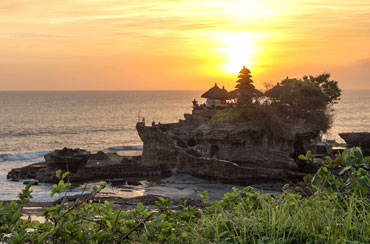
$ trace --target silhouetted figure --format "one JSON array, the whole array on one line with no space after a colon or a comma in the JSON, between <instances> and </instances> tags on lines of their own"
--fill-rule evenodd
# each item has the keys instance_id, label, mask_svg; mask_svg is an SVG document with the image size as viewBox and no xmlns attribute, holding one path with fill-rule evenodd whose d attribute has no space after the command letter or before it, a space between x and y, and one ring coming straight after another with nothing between
<instances>
[{"instance_id":1,"label":"silhouetted figure","mask_svg":"<svg viewBox=\"0 0 370 244\"><path fill-rule=\"evenodd\" d=\"M199 105L197 100L195 99L192 101L193 107L198 107Z\"/></svg>"}]
</instances>

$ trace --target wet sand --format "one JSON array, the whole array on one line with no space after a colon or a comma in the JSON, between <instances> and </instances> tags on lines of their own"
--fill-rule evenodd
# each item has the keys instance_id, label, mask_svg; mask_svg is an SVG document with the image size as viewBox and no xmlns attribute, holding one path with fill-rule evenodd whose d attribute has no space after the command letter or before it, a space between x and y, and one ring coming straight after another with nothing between
<instances>
[{"instance_id":1,"label":"wet sand","mask_svg":"<svg viewBox=\"0 0 370 244\"><path fill-rule=\"evenodd\" d=\"M209 196L209 201L213 202L221 200L225 193L232 192L234 187L237 189L243 189L245 186L226 184L216 181L211 181L197 178L187 175L180 175L172 176L164 179L160 179L152 181L145 180L141 181L130 181L123 183L113 181L100 193L92 197L91 193L80 195L67 196L67 202L71 202L77 200L85 200L89 198L94 202L115 201L114 208L121 208L125 210L136 208L138 202L142 202L146 207L153 210L157 208L155 203L159 196L170 200L172 209L178 208L180 203L187 199L188 204L201 207L204 206L201 198L198 194L198 191L207 191ZM23 210L24 217L31 216L32 219L42 221L42 218L36 216L36 214L45 208L50 207L56 204L60 204L60 199L52 202L31 202L27 204ZM276 194L280 194L283 183L265 183L267 184L251 185L257 190L263 193Z\"/></svg>"}]
</instances>

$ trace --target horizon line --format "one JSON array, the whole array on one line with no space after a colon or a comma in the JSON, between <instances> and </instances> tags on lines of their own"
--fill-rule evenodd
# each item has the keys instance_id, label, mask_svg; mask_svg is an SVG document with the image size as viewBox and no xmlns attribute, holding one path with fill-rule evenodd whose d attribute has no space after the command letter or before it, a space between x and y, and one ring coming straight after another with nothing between
<instances>
[{"instance_id":1,"label":"horizon line","mask_svg":"<svg viewBox=\"0 0 370 244\"><path fill-rule=\"evenodd\" d=\"M129 89L125 90L121 89L113 90L103 90L98 89L94 90L81 90L75 89L77 90L0 90L0 92L84 92L101 91L105 91L103 92L112 91L204 91L201 89L197 90L191 89L186 89L182 90L178 89L166 89L148 90L142 89L144 90L136 89Z\"/></svg>"},{"instance_id":2,"label":"horizon line","mask_svg":"<svg viewBox=\"0 0 370 244\"><path fill-rule=\"evenodd\" d=\"M100 89L92 90L94 89L88 90L81 90L77 89L75 90L0 90L0 92L98 92L102 91L100 92L128 91L205 91L202 89L197 89L199 90L193 89L182 89L184 90L178 89L142 89L144 90L136 89L131 89L123 90L125 89L109 90ZM364 89L340 89L343 91L370 91L370 88L366 88Z\"/></svg>"}]
</instances>

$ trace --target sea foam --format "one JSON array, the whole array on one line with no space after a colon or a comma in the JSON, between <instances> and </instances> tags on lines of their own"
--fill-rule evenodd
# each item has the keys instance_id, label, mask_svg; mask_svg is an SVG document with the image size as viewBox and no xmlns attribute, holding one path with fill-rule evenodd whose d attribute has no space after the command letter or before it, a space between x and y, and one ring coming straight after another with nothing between
<instances>
[{"instance_id":1,"label":"sea foam","mask_svg":"<svg viewBox=\"0 0 370 244\"><path fill-rule=\"evenodd\" d=\"M20 161L40 159L46 154L50 152L46 151L38 151L36 152L22 152L14 154L0 154L0 162L11 161Z\"/></svg>"},{"instance_id":2,"label":"sea foam","mask_svg":"<svg viewBox=\"0 0 370 244\"><path fill-rule=\"evenodd\" d=\"M139 145L131 145L127 146L116 146L107 148L105 151L141 151L143 150L143 146Z\"/></svg>"}]
</instances>

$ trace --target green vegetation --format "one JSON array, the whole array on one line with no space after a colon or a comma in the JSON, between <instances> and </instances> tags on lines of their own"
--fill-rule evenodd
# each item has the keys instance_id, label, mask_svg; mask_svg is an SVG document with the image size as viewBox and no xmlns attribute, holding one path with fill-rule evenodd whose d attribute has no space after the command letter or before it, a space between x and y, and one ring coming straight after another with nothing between
<instances>
[{"instance_id":1,"label":"green vegetation","mask_svg":"<svg viewBox=\"0 0 370 244\"><path fill-rule=\"evenodd\" d=\"M19 196L19 200L6 205L0 203L0 240L9 243L175 243L370 243L370 202L369 198L370 178L370 157L364 157L360 148L351 148L333 158L327 157L322 160L315 159L311 152L300 156L302 160L322 166L312 178L312 185L307 187L308 194L304 195L286 190L281 195L262 194L249 187L226 194L221 201L209 204L207 192L200 192L206 206L202 208L187 205L186 201L175 211L170 209L170 201L158 197L158 211L149 211L140 203L132 211L113 210L113 202L93 203L88 200L58 205L44 210L39 215L45 217L44 223L21 218L22 207L31 198L30 183ZM63 180L69 175L56 172L62 182L54 186L52 194L64 192L68 186ZM106 186L103 182L99 187L93 187L96 194Z\"/></svg>"},{"instance_id":2,"label":"green vegetation","mask_svg":"<svg viewBox=\"0 0 370 244\"><path fill-rule=\"evenodd\" d=\"M229 122L240 121L240 120L242 117L242 110L238 108L226 108L221 110L220 110L212 117L211 122L218 123Z\"/></svg>"},{"instance_id":3,"label":"green vegetation","mask_svg":"<svg viewBox=\"0 0 370 244\"><path fill-rule=\"evenodd\" d=\"M319 88L321 88L320 89L324 95L325 100L327 104L331 104L335 103L339 100L340 100L341 93L341 89L338 88L338 82L333 80L329 80L330 78L330 74L328 73L324 73L315 77L313 76L305 76L303 77L303 81L308 84L312 84Z\"/></svg>"},{"instance_id":4,"label":"green vegetation","mask_svg":"<svg viewBox=\"0 0 370 244\"><path fill-rule=\"evenodd\" d=\"M370 197L370 157L364 157L360 148L356 147L351 149L345 149L342 154L337 154L333 160L330 156L326 156L323 160L319 159L320 160L315 159L311 151L309 151L304 155L299 156L300 160L305 160L309 163L315 163L321 166L312 180L312 187L317 190L323 190L327 193L335 193L340 197L346 196L348 194L353 194Z\"/></svg>"},{"instance_id":5,"label":"green vegetation","mask_svg":"<svg viewBox=\"0 0 370 244\"><path fill-rule=\"evenodd\" d=\"M237 106L230 108L226 108L217 112L211 120L211 122L233 122L252 121L262 129L272 133L277 138L284 137L284 123L297 119L303 119L314 128L318 131L325 133L332 125L331 105L335 103L340 99L341 91L337 85L337 81L330 80L330 74L326 73L316 76L304 76L303 79L291 79L287 78L264 94L269 98L269 103L264 103L266 98L258 98L256 93L260 92L254 88L251 78L250 71L244 67L240 72L238 83L236 87L240 94ZM251 103L253 97L255 102Z\"/></svg>"},{"instance_id":6,"label":"green vegetation","mask_svg":"<svg viewBox=\"0 0 370 244\"><path fill-rule=\"evenodd\" d=\"M271 134L276 138L280 138L284 136L283 128L284 126L284 120L287 116L284 111L280 108L276 106L271 106L267 107L262 105L255 104L257 105L243 108L244 112L243 111L243 116L245 120L253 121L257 126Z\"/></svg>"},{"instance_id":7,"label":"green vegetation","mask_svg":"<svg viewBox=\"0 0 370 244\"><path fill-rule=\"evenodd\" d=\"M106 153L106 154L109 158L110 160L115 161L121 161L124 157L119 155L116 153Z\"/></svg>"},{"instance_id":8,"label":"green vegetation","mask_svg":"<svg viewBox=\"0 0 370 244\"><path fill-rule=\"evenodd\" d=\"M334 104L339 100L341 95L341 91L338 87L338 82L330 79L330 73L324 73L317 76L304 76L303 79L298 79L294 78L292 79L287 78L281 82L281 90L280 95L276 97L283 102L291 105L299 109L307 109L305 110L314 109L326 109L328 105Z\"/></svg>"}]
</instances>

